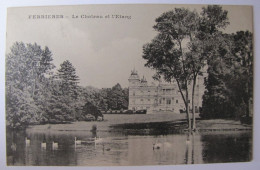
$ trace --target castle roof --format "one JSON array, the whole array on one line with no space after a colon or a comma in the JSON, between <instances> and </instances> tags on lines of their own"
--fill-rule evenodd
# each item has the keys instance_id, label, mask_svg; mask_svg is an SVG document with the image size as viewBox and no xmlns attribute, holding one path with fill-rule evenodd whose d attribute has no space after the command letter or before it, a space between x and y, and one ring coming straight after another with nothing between
<instances>
[{"instance_id":1,"label":"castle roof","mask_svg":"<svg viewBox=\"0 0 260 170\"><path fill-rule=\"evenodd\" d=\"M141 78L141 83L147 83L147 81L145 77L143 76L142 80Z\"/></svg>"},{"instance_id":2,"label":"castle roof","mask_svg":"<svg viewBox=\"0 0 260 170\"><path fill-rule=\"evenodd\" d=\"M138 79L139 80L140 79L138 73L135 69L135 67L132 71L131 69L131 74L129 78L130 79Z\"/></svg>"}]
</instances>

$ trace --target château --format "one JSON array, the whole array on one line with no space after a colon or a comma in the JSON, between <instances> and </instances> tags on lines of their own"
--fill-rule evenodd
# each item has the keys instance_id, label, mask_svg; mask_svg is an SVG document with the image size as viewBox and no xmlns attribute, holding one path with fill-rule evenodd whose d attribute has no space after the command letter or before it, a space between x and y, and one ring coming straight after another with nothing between
<instances>
[{"instance_id":1,"label":"ch\u00e2teau","mask_svg":"<svg viewBox=\"0 0 260 170\"><path fill-rule=\"evenodd\" d=\"M159 82L158 86L154 83L148 84L148 83L145 77L140 78L137 71L135 69L131 71L131 74L128 80L129 82L129 102L128 109L133 111L142 110L147 110L147 113L163 113L161 112L181 113L185 112L185 105L182 98L181 94L178 88L177 83L165 83ZM194 102L195 108L195 112L198 113L199 109L202 105L202 97L204 93L205 89L204 82L204 76L197 76L197 82L195 87ZM192 87L193 86L189 85L189 109L191 110L192 106L191 103Z\"/></svg>"}]
</instances>

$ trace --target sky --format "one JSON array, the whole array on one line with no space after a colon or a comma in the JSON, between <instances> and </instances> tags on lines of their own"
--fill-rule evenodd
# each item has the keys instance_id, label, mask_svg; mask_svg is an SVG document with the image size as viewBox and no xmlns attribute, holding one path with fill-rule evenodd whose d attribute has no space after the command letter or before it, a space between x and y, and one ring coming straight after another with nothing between
<instances>
[{"instance_id":1,"label":"sky","mask_svg":"<svg viewBox=\"0 0 260 170\"><path fill-rule=\"evenodd\" d=\"M35 7L9 8L7 15L6 53L10 53L10 48L15 41L27 43L36 43L42 47L48 46L53 55L53 61L57 69L63 61L68 60L73 64L80 79L80 85L85 86L93 86L99 88L113 87L116 83L120 83L124 87L128 87L128 80L131 70L135 68L138 72L140 77L145 76L149 83L151 82L154 71L144 66L146 62L142 57L142 49L143 45L149 42L156 36L157 32L152 28L155 23L155 18L159 17L162 13L178 7L183 7L200 12L202 6L198 5L194 6L172 5L83 5L79 6L67 6ZM252 8L248 6L223 6L224 9L228 10L228 15L230 24L224 31L230 33L242 30L248 30L253 32L252 17ZM36 15L50 15L63 15L64 19L29 19L29 16ZM96 15L103 16L104 18L100 19L96 18L81 18L81 15ZM112 18L112 15L130 16L132 19L122 18ZM109 15L109 19L105 17Z\"/></svg>"}]
</instances>

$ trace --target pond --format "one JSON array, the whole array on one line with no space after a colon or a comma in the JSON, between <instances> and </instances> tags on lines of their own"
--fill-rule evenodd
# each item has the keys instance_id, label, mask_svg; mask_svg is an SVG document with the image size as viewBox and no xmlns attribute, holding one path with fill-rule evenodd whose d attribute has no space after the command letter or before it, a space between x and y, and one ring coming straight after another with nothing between
<instances>
[{"instance_id":1,"label":"pond","mask_svg":"<svg viewBox=\"0 0 260 170\"><path fill-rule=\"evenodd\" d=\"M19 132L7 131L7 165L60 166L118 166L122 165L126 166L131 165L164 165L187 164L215 163L228 162L237 162L250 161L252 158L252 135L251 131L241 132L243 131L199 133L199 132L190 134L186 133L172 133L161 135L150 133L144 135L136 134L132 132L115 131L100 131L93 133L89 131L49 131L35 132L21 131ZM77 141L75 144L75 136Z\"/></svg>"}]
</instances>

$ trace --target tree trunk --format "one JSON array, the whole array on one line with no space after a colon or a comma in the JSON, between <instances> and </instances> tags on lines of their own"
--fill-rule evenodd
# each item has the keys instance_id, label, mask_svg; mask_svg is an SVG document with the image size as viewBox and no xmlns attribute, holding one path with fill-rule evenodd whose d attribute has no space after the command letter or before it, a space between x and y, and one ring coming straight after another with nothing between
<instances>
[{"instance_id":1,"label":"tree trunk","mask_svg":"<svg viewBox=\"0 0 260 170\"><path fill-rule=\"evenodd\" d=\"M190 130L191 129L191 125L189 113L188 102L188 90L186 85L186 97L184 97L184 95L181 89L178 79L176 79L177 84L183 100L185 104L186 112L187 121L188 125L188 129Z\"/></svg>"},{"instance_id":2,"label":"tree trunk","mask_svg":"<svg viewBox=\"0 0 260 170\"><path fill-rule=\"evenodd\" d=\"M193 116L192 120L193 118L192 125L192 130L196 130L196 123L195 120L196 122L195 115L195 111L194 100L194 96L196 83L196 79L197 75L194 75L193 83L192 92L192 118Z\"/></svg>"},{"instance_id":3,"label":"tree trunk","mask_svg":"<svg viewBox=\"0 0 260 170\"><path fill-rule=\"evenodd\" d=\"M185 106L186 104L186 112L188 124L188 128L190 132L191 129L191 122L189 112L189 106L188 93L188 89L186 85L186 101Z\"/></svg>"}]
</instances>

